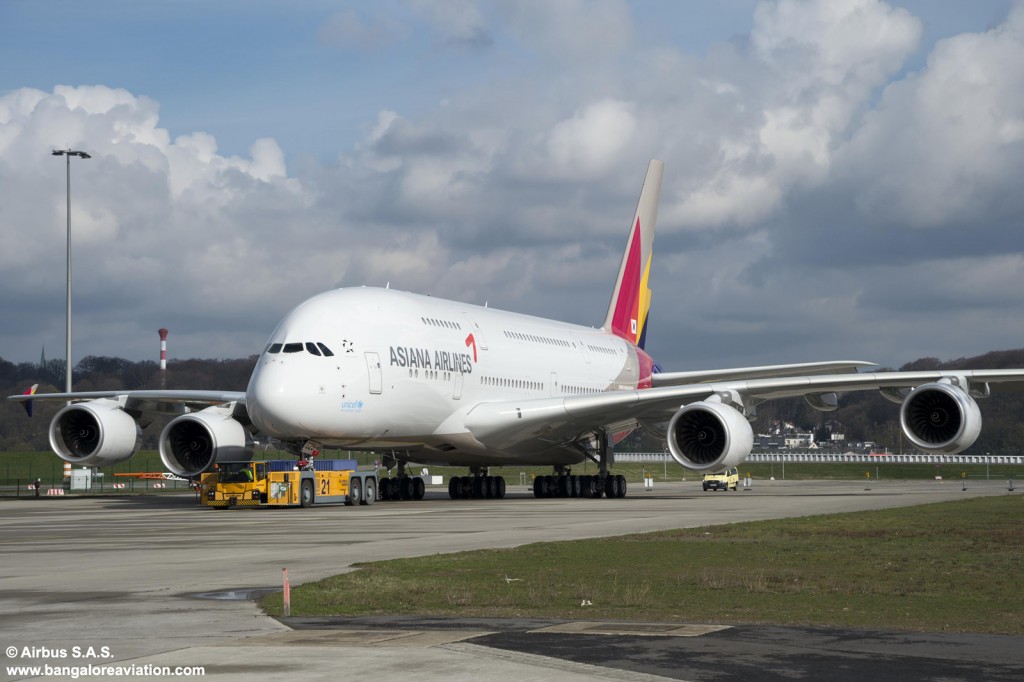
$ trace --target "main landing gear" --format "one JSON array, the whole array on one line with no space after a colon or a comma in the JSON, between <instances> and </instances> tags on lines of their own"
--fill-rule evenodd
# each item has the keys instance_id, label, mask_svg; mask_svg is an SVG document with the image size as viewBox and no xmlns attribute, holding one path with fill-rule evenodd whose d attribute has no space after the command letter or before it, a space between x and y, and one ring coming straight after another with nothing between
<instances>
[{"instance_id":1,"label":"main landing gear","mask_svg":"<svg viewBox=\"0 0 1024 682\"><path fill-rule=\"evenodd\" d=\"M539 476L534 479L533 490L535 498L555 497L566 498L599 498L603 496L610 498L622 498L626 496L627 488L625 476L608 474L604 476L596 475L587 475L579 476L568 474L561 473L551 476Z\"/></svg>"},{"instance_id":2,"label":"main landing gear","mask_svg":"<svg viewBox=\"0 0 1024 682\"><path fill-rule=\"evenodd\" d=\"M451 477L449 484L449 495L451 499L504 499L506 490L506 483L504 477L487 475L487 469L480 467L471 467L472 476Z\"/></svg>"},{"instance_id":3,"label":"main landing gear","mask_svg":"<svg viewBox=\"0 0 1024 682\"><path fill-rule=\"evenodd\" d=\"M412 500L423 500L425 493L425 484L422 478L409 476L406 471L406 462L397 462L398 470L396 477L384 477L379 479L378 486L379 499L383 501Z\"/></svg>"},{"instance_id":4,"label":"main landing gear","mask_svg":"<svg viewBox=\"0 0 1024 682\"><path fill-rule=\"evenodd\" d=\"M562 467L556 467L554 476L539 476L534 479L533 491L535 497L567 497L598 498L604 496L608 498L624 498L627 493L627 483L624 476L610 474L607 467L614 462L614 455L609 445L609 440L605 431L600 431L595 434L597 458L588 452L586 457L598 464L599 474L592 476L588 475L580 476L573 475Z\"/></svg>"}]
</instances>

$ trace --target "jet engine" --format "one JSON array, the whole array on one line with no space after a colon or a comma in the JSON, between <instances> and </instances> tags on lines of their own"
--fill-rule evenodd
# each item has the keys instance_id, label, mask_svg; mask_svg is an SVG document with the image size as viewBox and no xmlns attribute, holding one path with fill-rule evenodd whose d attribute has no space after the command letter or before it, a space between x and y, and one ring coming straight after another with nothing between
<instances>
[{"instance_id":1,"label":"jet engine","mask_svg":"<svg viewBox=\"0 0 1024 682\"><path fill-rule=\"evenodd\" d=\"M971 446L980 433L982 422L980 410L975 400L962 389L952 384L939 382L921 385L915 388L904 400L900 412L901 426L906 436L914 445L923 450L943 454L956 454Z\"/></svg>"},{"instance_id":2,"label":"jet engine","mask_svg":"<svg viewBox=\"0 0 1024 682\"><path fill-rule=\"evenodd\" d=\"M739 410L720 402L702 401L687 405L674 414L668 425L668 448L673 458L683 466L696 471L716 471L737 465L745 460L753 447L753 431L746 417Z\"/></svg>"},{"instance_id":3,"label":"jet engine","mask_svg":"<svg viewBox=\"0 0 1024 682\"><path fill-rule=\"evenodd\" d=\"M243 425L232 417L231 411L221 407L211 407L198 412L180 416L169 422L162 432L159 441L159 451L162 462L168 470L180 476L194 476L209 470L215 463L225 461L250 461L252 457L251 439Z\"/></svg>"},{"instance_id":4,"label":"jet engine","mask_svg":"<svg viewBox=\"0 0 1024 682\"><path fill-rule=\"evenodd\" d=\"M57 413L50 424L49 439L51 447L58 456L65 461L84 466L109 466L126 460L138 451L141 443L141 429L133 417L124 411L118 401L104 398L66 406Z\"/></svg>"}]
</instances>

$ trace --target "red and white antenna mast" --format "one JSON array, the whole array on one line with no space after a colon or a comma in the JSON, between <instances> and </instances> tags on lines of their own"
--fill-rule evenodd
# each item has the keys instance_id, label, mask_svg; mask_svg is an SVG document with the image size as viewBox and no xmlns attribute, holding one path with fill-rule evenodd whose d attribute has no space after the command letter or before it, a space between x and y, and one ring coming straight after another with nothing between
<instances>
[{"instance_id":1,"label":"red and white antenna mast","mask_svg":"<svg viewBox=\"0 0 1024 682\"><path fill-rule=\"evenodd\" d=\"M168 334L168 329L162 328L157 331L161 340L160 347L160 383L161 389L166 388L166 350L167 346L166 342Z\"/></svg>"}]
</instances>

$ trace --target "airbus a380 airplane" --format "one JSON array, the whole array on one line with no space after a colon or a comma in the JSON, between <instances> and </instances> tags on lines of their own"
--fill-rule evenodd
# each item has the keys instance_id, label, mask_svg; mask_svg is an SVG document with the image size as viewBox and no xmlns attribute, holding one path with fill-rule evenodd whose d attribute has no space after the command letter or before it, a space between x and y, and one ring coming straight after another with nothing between
<instances>
[{"instance_id":1,"label":"airbus a380 airplane","mask_svg":"<svg viewBox=\"0 0 1024 682\"><path fill-rule=\"evenodd\" d=\"M825 412L837 408L837 392L874 389L900 405L901 427L913 445L928 452L957 453L972 445L981 430L981 416L976 400L998 387L1017 390L1024 388L1024 370L972 370L865 373L871 362L845 361L673 373L660 372L643 348L651 296L648 281L663 163L651 161L602 328L597 329L388 289L347 287L311 297L286 315L271 335L244 393L170 390L118 391L11 396L8 400L71 400L53 419L48 433L53 451L64 460L80 465L103 466L123 461L137 452L147 414L177 412L158 439L161 458L171 473L192 477L223 461L250 459L254 436L274 438L297 455L305 448L334 447L380 452L398 476L380 481L382 498L422 499L423 481L405 474L408 462L468 466L470 475L451 479L450 497L504 497L504 479L490 475L491 468L509 465L551 465L554 476L537 478L536 496L624 497L626 480L610 473L614 437L640 426L665 439L673 459L696 472L718 470L744 462L752 447L757 404L775 398L803 396L812 407ZM574 476L570 468L588 459L598 464L596 476Z\"/></svg>"}]
</instances>

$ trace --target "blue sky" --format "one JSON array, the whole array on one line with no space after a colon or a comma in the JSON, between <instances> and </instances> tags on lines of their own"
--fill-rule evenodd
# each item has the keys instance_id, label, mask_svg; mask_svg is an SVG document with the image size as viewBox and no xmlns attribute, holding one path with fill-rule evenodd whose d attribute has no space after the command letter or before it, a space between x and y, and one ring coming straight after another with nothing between
<instances>
[{"instance_id":1,"label":"blue sky","mask_svg":"<svg viewBox=\"0 0 1024 682\"><path fill-rule=\"evenodd\" d=\"M587 324L600 322L647 158L664 158L667 173L655 257L651 350L666 368L688 368L843 358L898 364L930 354L944 359L1024 345L1022 204L1016 181L1024 164L1024 9L1011 1L716 2L550 2L393 0L382 2L59 2L0 1L0 234L8 248L0 263L12 285L0 291L0 358L19 361L63 354L63 168L47 154L50 146L87 147L95 158L75 167L76 360L88 354L154 357L156 328L169 327L171 357L239 357L258 352L278 319L306 296L334 286L383 284Z\"/></svg>"}]
</instances>

